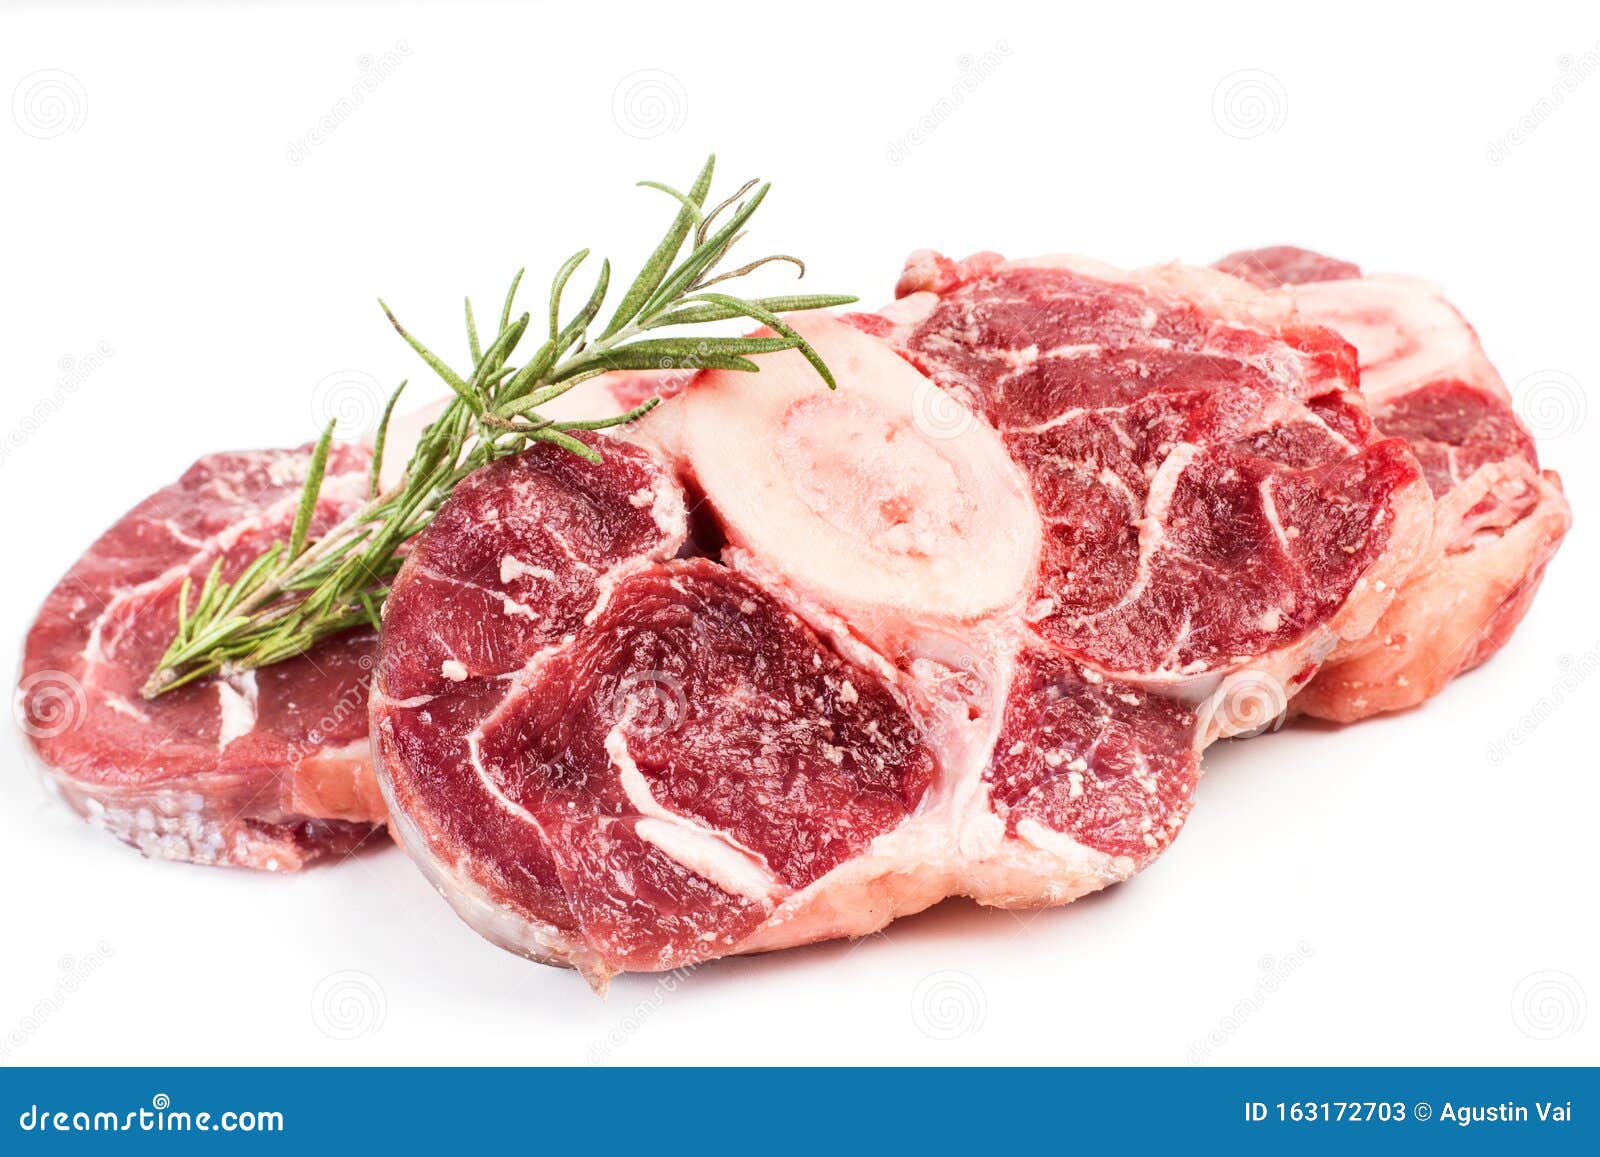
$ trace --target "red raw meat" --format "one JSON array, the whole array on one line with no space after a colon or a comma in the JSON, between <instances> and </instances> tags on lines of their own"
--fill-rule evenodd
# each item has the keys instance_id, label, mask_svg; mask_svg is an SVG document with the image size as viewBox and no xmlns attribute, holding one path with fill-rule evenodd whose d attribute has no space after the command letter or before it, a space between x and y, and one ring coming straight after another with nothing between
<instances>
[{"instance_id":1,"label":"red raw meat","mask_svg":"<svg viewBox=\"0 0 1600 1157\"><path fill-rule=\"evenodd\" d=\"M1379 429L1406 440L1421 463L1437 505L1431 554L1406 584L1371 636L1346 645L1295 703L1298 712L1345 722L1418 705L1503 646L1530 605L1547 565L1571 524L1571 511L1556 473L1541 469L1533 439L1512 409L1510 393L1485 355L1472 328L1430 283L1414 278L1362 275L1359 267L1298 248L1280 247L1233 254L1217 265L1290 301L1299 316L1336 330L1357 346L1363 392Z\"/></svg>"},{"instance_id":2,"label":"red raw meat","mask_svg":"<svg viewBox=\"0 0 1600 1157\"><path fill-rule=\"evenodd\" d=\"M474 474L419 539L390 596L372 710L381 776L402 841L466 920L497 943L539 960L576 965L597 986L622 969L669 969L724 955L867 933L952 894L1006 907L1062 903L1126 877L1157 856L1182 826L1208 742L1268 726L1335 645L1366 634L1421 551L1432 509L1417 463L1398 440L1378 437L1354 393L1354 353L1325 328L1300 325L1278 300L1203 269L1126 273L1081 263L952 262L919 254L901 283L907 297L880 315L793 317L840 380L830 394L797 352L763 357L760 377L707 371L623 440L599 439L600 468L540 447Z\"/></svg>"},{"instance_id":3,"label":"red raw meat","mask_svg":"<svg viewBox=\"0 0 1600 1157\"><path fill-rule=\"evenodd\" d=\"M383 806L372 772L364 705L376 648L372 631L351 632L288 662L233 677L196 683L145 702L139 690L176 629L178 588L186 574L199 583L219 555L230 560L224 574L234 574L255 555L289 535L310 455L305 449L214 454L197 461L178 481L141 502L95 542L49 595L26 640L18 715L64 800L95 824L157 858L290 871L318 857L345 853L360 845L383 819ZM329 527L364 498L369 457L360 447L335 446L313 529Z\"/></svg>"},{"instance_id":4,"label":"red raw meat","mask_svg":"<svg viewBox=\"0 0 1600 1157\"><path fill-rule=\"evenodd\" d=\"M226 556L229 576L289 532L310 454L306 449L210 455L129 513L96 542L49 596L29 635L16 712L54 783L71 807L152 857L287 871L361 845L387 816L371 764L366 701L377 644L372 631L353 631L288 662L176 690L147 703L138 692L174 631L178 587L185 574L199 582L218 556ZM624 410L654 394L679 391L689 375L680 370L608 374L586 386L586 398L561 398L545 412L581 418L600 395ZM331 525L366 498L371 447L341 443L331 451L314 532ZM397 417L389 432L383 486L397 482L420 434L444 409L442 402Z\"/></svg>"}]
</instances>

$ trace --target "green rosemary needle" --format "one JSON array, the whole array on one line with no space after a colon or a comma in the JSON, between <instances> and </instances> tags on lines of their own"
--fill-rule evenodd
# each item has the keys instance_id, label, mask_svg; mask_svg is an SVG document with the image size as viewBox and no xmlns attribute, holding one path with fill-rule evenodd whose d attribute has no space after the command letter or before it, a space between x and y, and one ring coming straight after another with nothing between
<instances>
[{"instance_id":1,"label":"green rosemary needle","mask_svg":"<svg viewBox=\"0 0 1600 1157\"><path fill-rule=\"evenodd\" d=\"M793 349L802 353L831 388L834 380L817 352L776 314L850 304L853 296L823 295L745 298L716 289L772 262L804 263L776 253L724 271L725 260L771 187L753 181L707 211L715 157L708 159L686 193L650 180L639 184L667 193L679 203L675 218L604 324L597 329L610 287L611 263L602 260L592 291L575 313L563 320L563 294L590 251L581 249L559 267L537 327L545 336L524 363L510 361L535 321L530 312L514 313L521 272L511 282L493 339L483 345L469 298L465 317L472 370L460 375L404 328L380 299L380 304L397 332L456 395L423 432L398 483L379 491L389 421L405 383L388 399L375 436L368 501L319 538L309 533L332 441L331 422L315 444L291 534L226 581L220 557L196 591L187 577L180 588L175 636L142 689L148 699L198 679L266 666L299 654L329 636L363 625L375 627L405 542L424 528L459 481L489 462L543 441L595 462L600 455L570 433L630 423L654 408L659 397L619 414L584 420L553 420L539 410L580 383L609 371L669 367L759 370L748 355ZM757 322L773 332L769 338L661 332L739 318Z\"/></svg>"}]
</instances>

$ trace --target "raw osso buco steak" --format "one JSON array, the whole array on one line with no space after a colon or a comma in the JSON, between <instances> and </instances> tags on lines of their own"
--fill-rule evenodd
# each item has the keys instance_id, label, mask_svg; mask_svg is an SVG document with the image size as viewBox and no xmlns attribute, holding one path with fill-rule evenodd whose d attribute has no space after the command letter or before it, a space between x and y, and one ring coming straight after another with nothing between
<instances>
[{"instance_id":1,"label":"raw osso buco steak","mask_svg":"<svg viewBox=\"0 0 1600 1157\"><path fill-rule=\"evenodd\" d=\"M290 451L223 453L201 458L176 482L144 500L97 540L50 593L27 638L17 706L19 718L63 799L95 824L155 857L277 870L292 870L320 856L346 853L363 843L383 819L383 804L372 774L365 705L375 651L373 632L353 632L284 663L224 679L193 683L146 702L139 691L176 629L179 587L186 575L198 586L220 556L230 578L259 553L290 534L310 458L309 448ZM365 497L370 456L362 447L339 445L332 452L312 531L329 527Z\"/></svg>"},{"instance_id":2,"label":"raw osso buco steak","mask_svg":"<svg viewBox=\"0 0 1600 1157\"><path fill-rule=\"evenodd\" d=\"M599 466L543 446L483 469L463 483L412 548L385 609L381 645L365 632L331 640L298 660L144 701L137 690L172 632L178 583L224 557L234 569L287 532L308 458L306 450L208 456L109 530L53 591L29 636L18 708L67 802L152 856L287 870L361 845L383 821L471 926L515 953L579 968L590 981L871 931L951 895L1012 908L1059 904L1127 878L1161 854L1187 818L1206 745L1268 728L1289 709L1344 721L1415 704L1505 642L1571 518L1473 332L1430 286L1284 248L1232 255L1213 270L1171 266L1129 273L1083 260L911 257L891 305L876 313L792 318L839 378L831 393L797 353L762 357L762 372L614 376L589 387L629 406L651 391L675 395L644 422L594 442ZM368 452L342 445L331 464L317 523L330 526L365 494Z\"/></svg>"},{"instance_id":3,"label":"raw osso buco steak","mask_svg":"<svg viewBox=\"0 0 1600 1157\"><path fill-rule=\"evenodd\" d=\"M1295 702L1296 710L1343 722L1416 705L1502 647L1529 607L1548 563L1571 524L1571 511L1556 474L1541 470L1533 438L1512 409L1510 394L1466 320L1425 280L1394 276L1362 276L1358 267L1301 249L1278 247L1232 254L1217 266L1289 298L1300 317L1334 328L1358 349L1362 392L1379 430L1406 439L1421 463L1437 505L1430 553L1371 635L1345 647Z\"/></svg>"},{"instance_id":4,"label":"raw osso buco steak","mask_svg":"<svg viewBox=\"0 0 1600 1157\"><path fill-rule=\"evenodd\" d=\"M601 467L543 447L487 467L461 486L412 551L388 601L371 709L381 779L400 839L461 915L488 938L535 959L573 965L598 985L620 970L671 969L719 956L866 933L954 894L1005 907L1059 904L1126 878L1159 855L1184 824L1207 744L1267 726L1331 653L1368 635L1426 551L1435 511L1424 474L1404 441L1379 433L1358 398L1355 351L1327 328L1301 322L1288 301L1211 270L1169 268L1130 274L1082 261L951 261L921 253L905 272L896 304L878 315L793 318L839 378L829 393L797 353L766 357L759 379L706 371L623 441L604 442Z\"/></svg>"},{"instance_id":5,"label":"raw osso buco steak","mask_svg":"<svg viewBox=\"0 0 1600 1157\"><path fill-rule=\"evenodd\" d=\"M376 652L375 632L354 630L286 663L182 687L147 702L140 690L173 635L180 587L187 577L198 587L219 557L229 578L290 532L311 457L309 448L207 454L171 484L138 504L99 538L48 595L26 639L15 713L56 792L93 824L156 858L286 872L371 845L387 814L372 768L366 704ZM331 453L311 531L320 533L356 508L367 497L372 451L362 443L336 443ZM396 482L423 426L437 416L443 405L396 417L381 482ZM605 385L620 397L676 383L678 374L609 375Z\"/></svg>"}]
</instances>

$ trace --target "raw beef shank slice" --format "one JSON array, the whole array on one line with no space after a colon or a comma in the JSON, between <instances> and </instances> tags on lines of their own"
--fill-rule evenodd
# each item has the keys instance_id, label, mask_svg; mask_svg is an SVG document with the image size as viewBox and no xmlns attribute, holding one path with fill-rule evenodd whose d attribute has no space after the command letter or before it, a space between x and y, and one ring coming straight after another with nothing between
<instances>
[{"instance_id":1,"label":"raw beef shank slice","mask_svg":"<svg viewBox=\"0 0 1600 1157\"><path fill-rule=\"evenodd\" d=\"M1029 477L1044 530L1043 558L1027 620L1040 640L1109 674L1198 703L1229 673L1250 669L1293 694L1337 645L1364 637L1424 548L1432 502L1405 443L1375 431L1356 392L1352 349L1327 329L1301 323L1285 305L1210 271L1174 266L1128 274L1073 257L1010 262L985 253L961 263L921 252L908 263L894 307L862 323L885 335L912 364L983 412ZM1240 730L1223 720L1217 733Z\"/></svg>"},{"instance_id":2,"label":"raw beef shank slice","mask_svg":"<svg viewBox=\"0 0 1600 1157\"><path fill-rule=\"evenodd\" d=\"M1294 327L1275 300L1216 273L1014 266L947 264L952 278L877 315L791 318L834 370L840 388L828 393L798 352L762 356L760 376L707 371L622 439L596 438L601 466L540 446L473 474L416 542L387 604L372 715L380 775L401 840L458 912L491 940L534 959L577 966L597 986L614 975L870 932L952 894L1012 907L1062 903L1132 874L1166 848L1188 814L1205 744L1266 725L1336 644L1369 630L1421 548L1432 509L1416 463L1400 442L1377 437L1353 393L1353 353L1326 329Z\"/></svg>"},{"instance_id":3,"label":"raw beef shank slice","mask_svg":"<svg viewBox=\"0 0 1600 1157\"><path fill-rule=\"evenodd\" d=\"M176 629L178 588L186 575L198 585L220 556L228 578L290 532L311 455L303 450L213 454L198 460L178 481L141 502L95 542L50 594L28 634L16 706L18 718L63 800L94 824L156 858L287 871L358 847L383 819L382 801L372 774L365 705L376 641L371 631L356 631L326 641L305 655L256 671L190 684L147 702L140 689ZM328 528L365 497L369 456L361 446L335 445L312 530Z\"/></svg>"},{"instance_id":4,"label":"raw beef shank slice","mask_svg":"<svg viewBox=\"0 0 1600 1157\"><path fill-rule=\"evenodd\" d=\"M1342 722L1414 706L1434 695L1450 680L1482 663L1504 645L1530 605L1547 565L1571 524L1571 512L1556 473L1541 469L1533 439L1512 408L1510 395L1467 321L1425 280L1395 276L1362 276L1359 267L1298 248L1279 247L1232 254L1217 267L1275 291L1305 320L1327 325L1356 345L1363 391L1379 429L1406 440L1420 460L1437 505L1430 553L1369 637L1346 644L1294 704L1298 712Z\"/></svg>"},{"instance_id":5,"label":"raw beef shank slice","mask_svg":"<svg viewBox=\"0 0 1600 1157\"><path fill-rule=\"evenodd\" d=\"M494 464L465 481L415 547L388 601L373 719L383 777L401 839L465 919L494 941L534 958L576 965L598 984L620 969L666 969L736 950L778 905L906 819L928 787L933 758L906 713L876 680L827 649L810 629L757 585L706 559L675 558L687 532L687 508L679 485L643 449L608 441L598 467L546 446Z\"/></svg>"}]
</instances>

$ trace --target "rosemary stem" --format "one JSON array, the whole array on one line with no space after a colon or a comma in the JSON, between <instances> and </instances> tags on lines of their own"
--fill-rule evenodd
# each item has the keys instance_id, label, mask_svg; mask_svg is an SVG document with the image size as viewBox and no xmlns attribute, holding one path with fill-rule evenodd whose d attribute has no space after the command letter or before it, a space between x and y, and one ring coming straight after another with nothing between
<instances>
[{"instance_id":1,"label":"rosemary stem","mask_svg":"<svg viewBox=\"0 0 1600 1157\"><path fill-rule=\"evenodd\" d=\"M376 511L402 491L406 481L403 477L401 482L376 498L368 501L337 524L250 595L239 602L232 613L242 617L254 615L276 600L290 582L310 569L312 565L339 549ZM169 687L177 677L178 671L171 666L163 665L152 672L141 690L143 698L153 699Z\"/></svg>"},{"instance_id":2,"label":"rosemary stem","mask_svg":"<svg viewBox=\"0 0 1600 1157\"><path fill-rule=\"evenodd\" d=\"M200 678L276 663L361 623L376 624L388 581L399 568L407 541L427 526L458 483L478 467L537 443L547 443L585 459L599 461L600 451L573 433L619 426L649 412L654 400L620 414L581 419L546 417L539 410L591 378L612 370L713 366L749 372L759 367L742 355L796 348L832 387L833 376L803 336L780 320L776 313L850 304L852 297L831 295L747 299L705 289L738 278L771 261L799 261L781 253L718 272L771 186L751 182L719 205L709 199L715 158L707 160L686 194L651 181L644 185L672 194L676 217L623 294L608 322L600 320L613 267L603 260L588 301L568 318L562 309L562 292L590 251L581 250L562 264L551 284L548 308L538 307L550 334L518 368L510 360L530 328L530 312L512 318L520 271L505 298L496 335L480 334L470 302L464 305L472 372L460 375L398 322L386 304L379 303L395 330L449 387L454 395L436 420L423 430L398 482L378 493L388 422L398 390L383 413L362 504L317 538L307 538L321 493L330 429L314 450L291 535L224 580L219 558L189 607L190 584L185 581L175 636L142 689L148 699ZM765 325L776 337L755 339L665 331L740 317Z\"/></svg>"}]
</instances>

